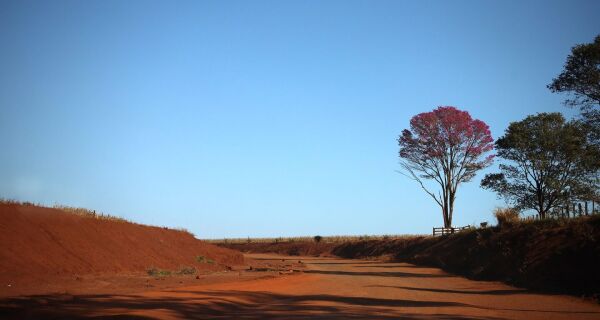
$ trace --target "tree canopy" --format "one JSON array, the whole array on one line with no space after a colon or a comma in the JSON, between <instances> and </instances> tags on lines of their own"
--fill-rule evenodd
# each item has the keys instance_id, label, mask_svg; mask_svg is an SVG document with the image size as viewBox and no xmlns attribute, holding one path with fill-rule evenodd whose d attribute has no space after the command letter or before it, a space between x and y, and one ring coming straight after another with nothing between
<instances>
[{"instance_id":1,"label":"tree canopy","mask_svg":"<svg viewBox=\"0 0 600 320\"><path fill-rule=\"evenodd\" d=\"M552 92L564 92L573 94L573 98L565 101L568 105L581 107L583 109L589 109L595 105L600 105L600 35L598 35L592 43L586 44L580 44L573 47L570 55L568 56L562 73L557 76L548 87Z\"/></svg>"},{"instance_id":2,"label":"tree canopy","mask_svg":"<svg viewBox=\"0 0 600 320\"><path fill-rule=\"evenodd\" d=\"M397 140L400 147L399 155L401 159L401 164L408 176L418 182L423 189L432 197L441 208L445 227L451 227L457 188L460 183L467 182L473 178L478 170L490 165L493 160L493 155L483 156L493 149L493 140L489 128L482 120L472 119L469 113L450 106L442 106L432 111L419 114L413 117L410 122L410 130L405 129ZM431 191L424 185L424 180L433 180L439 185L440 189L437 193Z\"/></svg>"},{"instance_id":3,"label":"tree canopy","mask_svg":"<svg viewBox=\"0 0 600 320\"><path fill-rule=\"evenodd\" d=\"M586 128L580 121L566 121L560 113L541 113L536 115L531 115L521 121L511 123L503 136L496 141L497 156L509 161L500 165L500 173L487 174L481 183L482 188L490 189L498 193L516 208L521 210L532 209L537 211L543 219L552 208L568 204L571 200L588 192L592 187L591 173L595 172L600 153L596 146L588 142Z\"/></svg>"}]
</instances>

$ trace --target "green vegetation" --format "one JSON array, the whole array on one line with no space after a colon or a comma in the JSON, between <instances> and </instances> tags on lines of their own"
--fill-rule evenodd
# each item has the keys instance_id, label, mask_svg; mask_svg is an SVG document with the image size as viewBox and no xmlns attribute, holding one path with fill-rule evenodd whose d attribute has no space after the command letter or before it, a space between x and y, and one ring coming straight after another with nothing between
<instances>
[{"instance_id":1,"label":"green vegetation","mask_svg":"<svg viewBox=\"0 0 600 320\"><path fill-rule=\"evenodd\" d=\"M171 271L167 270L163 270L153 267L152 267L147 270L147 274L151 276L158 277L162 277L169 276L173 273Z\"/></svg>"},{"instance_id":2,"label":"green vegetation","mask_svg":"<svg viewBox=\"0 0 600 320\"><path fill-rule=\"evenodd\" d=\"M572 99L565 100L565 105L581 107L585 117L585 112L591 111L594 105L600 105L600 35L598 35L591 44L580 44L573 47L571 53L567 58L563 71L547 87L553 92L568 93L572 95Z\"/></svg>"},{"instance_id":3,"label":"green vegetation","mask_svg":"<svg viewBox=\"0 0 600 320\"><path fill-rule=\"evenodd\" d=\"M566 206L575 201L584 201L589 199L589 195L594 193L596 173L600 167L600 148L588 141L586 127L578 121L566 121L560 113L541 113L510 124L504 135L496 141L497 156L507 161L499 165L501 173L487 174L480 184L483 188L493 190L519 210L535 210L542 219L553 209Z\"/></svg>"},{"instance_id":4,"label":"green vegetation","mask_svg":"<svg viewBox=\"0 0 600 320\"><path fill-rule=\"evenodd\" d=\"M200 263L214 264L215 262L215 261L209 258L200 255L196 257L196 261Z\"/></svg>"},{"instance_id":5,"label":"green vegetation","mask_svg":"<svg viewBox=\"0 0 600 320\"><path fill-rule=\"evenodd\" d=\"M173 275L191 275L196 274L197 270L193 267L184 267L186 266L182 267L178 270L177 271L173 271L161 269L155 267L151 267L147 270L147 274L154 277L165 277Z\"/></svg>"},{"instance_id":6,"label":"green vegetation","mask_svg":"<svg viewBox=\"0 0 600 320\"><path fill-rule=\"evenodd\" d=\"M182 275L192 275L196 273L198 271L193 267L183 267L178 270L177 274Z\"/></svg>"}]
</instances>

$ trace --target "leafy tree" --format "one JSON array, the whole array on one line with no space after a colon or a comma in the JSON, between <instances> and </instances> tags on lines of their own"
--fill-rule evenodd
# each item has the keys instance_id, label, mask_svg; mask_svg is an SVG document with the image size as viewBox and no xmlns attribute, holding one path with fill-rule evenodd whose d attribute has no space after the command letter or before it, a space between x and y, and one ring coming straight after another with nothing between
<instances>
[{"instance_id":1,"label":"leafy tree","mask_svg":"<svg viewBox=\"0 0 600 320\"><path fill-rule=\"evenodd\" d=\"M548 87L552 92L569 93L572 95L572 99L566 99L565 104L569 106L575 106L580 108L585 123L588 127L589 138L598 145L600 145L600 110L596 107L600 107L600 35L598 35L592 43L586 44L580 44L573 47L571 53L568 57L563 70L561 74L556 77Z\"/></svg>"},{"instance_id":2,"label":"leafy tree","mask_svg":"<svg viewBox=\"0 0 600 320\"><path fill-rule=\"evenodd\" d=\"M595 39L593 43L585 44L580 44L573 47L571 53L568 57L562 73L556 77L548 87L552 92L566 92L573 94L573 99L566 99L565 104L573 106L579 106L585 110L590 108L594 105L600 105L600 34Z\"/></svg>"},{"instance_id":3,"label":"leafy tree","mask_svg":"<svg viewBox=\"0 0 600 320\"><path fill-rule=\"evenodd\" d=\"M600 154L596 146L588 142L586 127L579 122L575 121L566 122L563 116L559 113L541 113L536 115L531 115L521 121L511 123L503 136L496 141L496 148L498 156L509 161L509 164L500 164L501 173L495 173L486 175L481 183L482 188L493 190L510 203L520 210L532 209L537 211L543 219L552 208L559 207L569 203L574 198L588 191L591 185L590 172L594 172Z\"/></svg>"},{"instance_id":4,"label":"leafy tree","mask_svg":"<svg viewBox=\"0 0 600 320\"><path fill-rule=\"evenodd\" d=\"M405 171L407 176L418 182L424 191L432 197L441 208L445 227L451 227L457 188L461 183L470 181L475 175L477 171L490 165L493 160L493 155L483 156L493 149L493 139L488 127L483 121L472 119L469 113L450 106L442 106L430 112L422 113L413 117L410 122L410 130L405 129L397 140L400 147L399 155L401 160L401 165ZM433 180L439 185L440 189L437 194L429 190L424 184L424 180Z\"/></svg>"}]
</instances>

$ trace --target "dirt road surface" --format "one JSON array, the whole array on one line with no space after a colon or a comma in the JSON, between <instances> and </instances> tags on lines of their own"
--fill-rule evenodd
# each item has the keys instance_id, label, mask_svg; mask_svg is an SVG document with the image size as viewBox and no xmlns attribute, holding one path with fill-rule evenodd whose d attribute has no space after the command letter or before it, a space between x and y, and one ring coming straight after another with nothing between
<instances>
[{"instance_id":1,"label":"dirt road surface","mask_svg":"<svg viewBox=\"0 0 600 320\"><path fill-rule=\"evenodd\" d=\"M569 296L536 294L495 282L479 282L448 274L438 269L417 266L404 263L385 263L373 261L307 257L282 257L295 262L300 259L305 266L304 271L257 280L216 283L132 294L115 294L49 295L14 298L0 300L0 318L83 318L142 319L160 318L169 319L533 319L600 319L600 305ZM264 255L248 255L264 262L281 260L282 256Z\"/></svg>"}]
</instances>

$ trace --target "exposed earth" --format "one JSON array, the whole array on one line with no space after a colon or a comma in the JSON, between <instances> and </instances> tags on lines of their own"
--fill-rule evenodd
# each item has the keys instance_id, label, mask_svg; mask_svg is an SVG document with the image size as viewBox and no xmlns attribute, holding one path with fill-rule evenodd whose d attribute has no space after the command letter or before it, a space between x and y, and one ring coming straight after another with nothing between
<instances>
[{"instance_id":1,"label":"exposed earth","mask_svg":"<svg viewBox=\"0 0 600 320\"><path fill-rule=\"evenodd\" d=\"M59 293L5 298L0 301L1 318L26 319L52 318L59 319L66 318L209 319L461 319L600 319L600 305L571 296L538 294L515 288L499 282L474 281L448 274L436 268L421 267L405 263L387 263L371 260L354 260L318 257L287 257L263 254L246 255L247 260L256 265L252 270L231 271L203 276L202 280L180 276L187 281L177 286L177 275L168 280L152 279L153 283L162 281L172 281L176 287L129 288L114 289L118 293L100 292L92 286L76 285L62 289L67 293Z\"/></svg>"},{"instance_id":2,"label":"exposed earth","mask_svg":"<svg viewBox=\"0 0 600 320\"><path fill-rule=\"evenodd\" d=\"M145 226L83 209L52 208L0 201L0 319L71 319L75 318L152 319L448 319L600 319L600 304L591 299L584 300L575 296L542 294L515 288L500 282L470 280L435 268L398 261L396 257L389 262L374 260L392 252L432 252L429 256L441 257L463 247L480 248L466 240L473 238L488 250L488 257L476 250L460 256L464 260L472 261L471 256L501 265L502 260L488 258L495 248L476 236L486 232L490 234L489 241L515 238L512 231L479 230L443 240L424 238L409 246L404 241L343 244L335 250L322 244L311 243L306 254L298 248L289 252L300 256L277 255L273 253L246 253L217 246L197 239L189 232L160 227ZM570 232L555 233L553 239L568 239L555 236L569 233L586 235L586 239L570 238L586 250L562 250L563 254L583 251L583 255L570 254L570 273L558 273L566 279L588 279L587 283L595 288L595 274L589 270L577 277L572 276L588 269L572 262L585 261L588 268L597 267L596 261L598 220L588 219L573 226L557 226ZM320 256L333 254L364 258L363 260ZM506 254L503 259L520 260Z\"/></svg>"}]
</instances>

